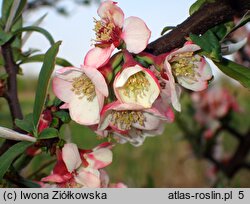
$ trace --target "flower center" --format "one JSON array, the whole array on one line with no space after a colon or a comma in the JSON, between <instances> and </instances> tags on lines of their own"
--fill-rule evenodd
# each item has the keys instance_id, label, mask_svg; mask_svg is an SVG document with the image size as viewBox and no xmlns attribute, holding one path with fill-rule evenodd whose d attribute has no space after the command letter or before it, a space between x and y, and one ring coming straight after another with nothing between
<instances>
[{"instance_id":1,"label":"flower center","mask_svg":"<svg viewBox=\"0 0 250 204\"><path fill-rule=\"evenodd\" d=\"M139 72L135 74L131 76L130 76L126 83L122 88L123 89L123 93L125 96L130 97L134 96L135 100L137 101L138 97L143 98L143 96L146 96L146 93L149 89L150 84L148 80L145 76L145 73L143 72Z\"/></svg>"},{"instance_id":2,"label":"flower center","mask_svg":"<svg viewBox=\"0 0 250 204\"><path fill-rule=\"evenodd\" d=\"M140 111L112 111L111 116L111 124L117 126L119 129L124 130L130 130L133 123L137 123L138 122L141 126L145 126L144 121L145 123L146 119L142 112Z\"/></svg>"},{"instance_id":3,"label":"flower center","mask_svg":"<svg viewBox=\"0 0 250 204\"><path fill-rule=\"evenodd\" d=\"M195 78L195 72L194 68L198 67L193 63L199 61L193 56L193 52L185 52L187 53L178 54L172 62L171 64L173 72L174 73L176 77L181 76L193 78Z\"/></svg>"},{"instance_id":4,"label":"flower center","mask_svg":"<svg viewBox=\"0 0 250 204\"><path fill-rule=\"evenodd\" d=\"M95 89L95 85L92 82L86 75L87 74L82 74L81 76L73 78L72 87L72 89L71 89L75 94L79 96L79 99L81 99L85 96L86 96L88 101L93 101L93 100L96 95Z\"/></svg>"},{"instance_id":5,"label":"flower center","mask_svg":"<svg viewBox=\"0 0 250 204\"><path fill-rule=\"evenodd\" d=\"M107 22L99 20L98 22L95 18L94 20L95 24L95 26L94 30L96 34L96 38L95 40L99 45L102 44L102 45L114 43L116 47L118 47L120 43L120 39L121 29L114 24L113 22L107 21Z\"/></svg>"}]
</instances>

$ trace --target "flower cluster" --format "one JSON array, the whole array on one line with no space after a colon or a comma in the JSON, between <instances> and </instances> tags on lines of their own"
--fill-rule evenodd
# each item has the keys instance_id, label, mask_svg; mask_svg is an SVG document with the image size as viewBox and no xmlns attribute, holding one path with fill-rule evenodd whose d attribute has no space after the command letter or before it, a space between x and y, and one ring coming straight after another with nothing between
<instances>
[{"instance_id":1,"label":"flower cluster","mask_svg":"<svg viewBox=\"0 0 250 204\"><path fill-rule=\"evenodd\" d=\"M41 186L46 187L58 187L62 188L67 187L87 187L91 188L108 187L125 187L125 185L121 183L115 184L109 184L108 174L102 169L108 165L112 162L112 153L110 149L112 147L110 143L103 143L91 150L86 150L78 149L76 145L72 143L68 143L60 150L59 148L57 151L57 162L52 172L52 174L46 177L42 178L41 182Z\"/></svg>"},{"instance_id":2,"label":"flower cluster","mask_svg":"<svg viewBox=\"0 0 250 204\"><path fill-rule=\"evenodd\" d=\"M191 96L196 112L195 113L195 120L203 127L205 127L205 131L203 135L204 137L208 139L212 137L217 130L221 127L221 121L228 116L233 111L238 112L239 110L239 106L235 99L230 93L227 89L217 88L211 88L204 91L197 93L193 93ZM227 121L228 123L228 118Z\"/></svg>"},{"instance_id":3,"label":"flower cluster","mask_svg":"<svg viewBox=\"0 0 250 204\"><path fill-rule=\"evenodd\" d=\"M200 49L200 47L188 41L182 48L157 56L144 52L150 38L151 32L143 21L137 17L129 17L124 19L124 14L114 1L104 1L97 10L100 20L94 19L95 24L94 31L96 32L95 47L90 50L85 57L83 65L79 68L73 67L66 67L58 70L53 80L53 90L56 96L65 103L60 108L68 109L72 120L80 124L88 126L98 134L104 137L111 136L121 143L128 141L132 144L137 146L143 143L144 139L149 136L153 136L161 134L164 129L164 123L174 121L174 115L173 108L179 112L181 109L179 99L181 91L181 87L195 91L200 91L206 89L209 81L212 77L211 69L203 57L197 54ZM112 54L116 48L119 50L116 54Z\"/></svg>"}]
</instances>

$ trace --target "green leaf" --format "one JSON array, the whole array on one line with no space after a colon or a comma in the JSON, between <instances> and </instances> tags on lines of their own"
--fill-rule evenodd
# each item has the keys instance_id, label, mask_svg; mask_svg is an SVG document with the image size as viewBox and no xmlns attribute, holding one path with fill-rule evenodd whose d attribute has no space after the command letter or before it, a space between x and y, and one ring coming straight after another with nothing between
<instances>
[{"instance_id":1,"label":"green leaf","mask_svg":"<svg viewBox=\"0 0 250 204\"><path fill-rule=\"evenodd\" d=\"M219 25L218 25L212 28L211 30L216 36L219 41L221 41L223 39L227 32L227 28L225 24L221 24Z\"/></svg>"},{"instance_id":2,"label":"green leaf","mask_svg":"<svg viewBox=\"0 0 250 204\"><path fill-rule=\"evenodd\" d=\"M59 47L61 43L61 41L60 41L56 43L46 52L44 59L44 62L41 69L38 80L38 85L37 87L35 100L33 109L33 113L34 127L36 128L38 124L41 113L42 113L43 107L45 103L47 93L52 72L53 72L55 66L56 56L59 50Z\"/></svg>"},{"instance_id":3,"label":"green leaf","mask_svg":"<svg viewBox=\"0 0 250 204\"><path fill-rule=\"evenodd\" d=\"M190 34L190 37L192 41L196 44L200 46L203 51L207 52L208 56L214 60L219 61L220 61L221 57L220 43L219 42L217 38L214 33L210 30L209 29L206 33L201 36L193 35L195 34Z\"/></svg>"},{"instance_id":4,"label":"green leaf","mask_svg":"<svg viewBox=\"0 0 250 204\"><path fill-rule=\"evenodd\" d=\"M38 138L41 139L49 139L53 138L58 137L58 130L54 128L50 128L52 127L48 128L47 128L42 131L39 135Z\"/></svg>"},{"instance_id":5,"label":"green leaf","mask_svg":"<svg viewBox=\"0 0 250 204\"><path fill-rule=\"evenodd\" d=\"M0 181L1 181L4 175L7 171L14 160L21 154L30 146L34 143L26 142L20 142L18 143L17 143L8 149L0 158Z\"/></svg>"},{"instance_id":6,"label":"green leaf","mask_svg":"<svg viewBox=\"0 0 250 204\"><path fill-rule=\"evenodd\" d=\"M249 88L250 88L250 68L245 67L225 58L222 58L221 62L214 62L221 71L230 77L240 82L244 87Z\"/></svg>"},{"instance_id":7,"label":"green leaf","mask_svg":"<svg viewBox=\"0 0 250 204\"><path fill-rule=\"evenodd\" d=\"M191 15L200 9L200 6L201 8L203 4L208 3L212 3L216 1L214 0L198 0L193 4L192 4L189 10L189 14Z\"/></svg>"},{"instance_id":8,"label":"green leaf","mask_svg":"<svg viewBox=\"0 0 250 204\"><path fill-rule=\"evenodd\" d=\"M20 16L21 16L24 9L26 5L27 1L28 0L21 0L17 10L15 14L15 18L14 18L13 22L16 22Z\"/></svg>"},{"instance_id":9,"label":"green leaf","mask_svg":"<svg viewBox=\"0 0 250 204\"><path fill-rule=\"evenodd\" d=\"M53 105L57 107L62 104L62 102L59 98L55 97L53 101Z\"/></svg>"},{"instance_id":10,"label":"green leaf","mask_svg":"<svg viewBox=\"0 0 250 204\"><path fill-rule=\"evenodd\" d=\"M29 133L32 133L34 129L33 120L33 115L32 113L27 115L26 115L24 119L23 120L17 119L15 119L15 122L16 126L23 130L24 130Z\"/></svg>"},{"instance_id":11,"label":"green leaf","mask_svg":"<svg viewBox=\"0 0 250 204\"><path fill-rule=\"evenodd\" d=\"M19 29L14 32L14 35L17 35L23 32L31 31L38 32L44 35L50 43L52 45L54 44L54 40L50 33L46 30L40 27L34 26L26 26L28 27L24 27Z\"/></svg>"},{"instance_id":12,"label":"green leaf","mask_svg":"<svg viewBox=\"0 0 250 204\"><path fill-rule=\"evenodd\" d=\"M31 26L39 26L45 18L47 15L47 13L45 14L35 21ZM31 36L32 32L26 32L24 35L22 41L23 39L23 45L26 43L30 36Z\"/></svg>"},{"instance_id":13,"label":"green leaf","mask_svg":"<svg viewBox=\"0 0 250 204\"><path fill-rule=\"evenodd\" d=\"M28 63L39 62L43 62L44 60L45 55L43 54L38 54L40 55L35 55L25 59L20 63L23 64ZM61 66L64 67L72 66L72 64L66 60L62 58L57 57L56 60L56 64Z\"/></svg>"},{"instance_id":14,"label":"green leaf","mask_svg":"<svg viewBox=\"0 0 250 204\"><path fill-rule=\"evenodd\" d=\"M5 32L5 30L4 32L0 26L0 46L1 46L7 42L12 38L12 34L8 33Z\"/></svg>"},{"instance_id":15,"label":"green leaf","mask_svg":"<svg viewBox=\"0 0 250 204\"><path fill-rule=\"evenodd\" d=\"M166 26L166 28L165 26L161 32L161 35L163 35L168 31L173 29L177 27L174 26Z\"/></svg>"},{"instance_id":16,"label":"green leaf","mask_svg":"<svg viewBox=\"0 0 250 204\"><path fill-rule=\"evenodd\" d=\"M2 20L5 24L9 16L10 12L13 2L13 0L3 0L2 7Z\"/></svg>"},{"instance_id":17,"label":"green leaf","mask_svg":"<svg viewBox=\"0 0 250 204\"><path fill-rule=\"evenodd\" d=\"M39 184L28 179L22 178L21 177L18 181L19 183L24 185L25 187L32 188L41 188L41 186Z\"/></svg>"},{"instance_id":18,"label":"green leaf","mask_svg":"<svg viewBox=\"0 0 250 204\"><path fill-rule=\"evenodd\" d=\"M17 48L21 50L22 46L22 33L21 33L14 35L14 32L17 30L22 28L23 26L23 20L21 15L17 20L12 26L12 29L11 29L13 37L11 39L14 37L14 40L11 45L13 48Z\"/></svg>"},{"instance_id":19,"label":"green leaf","mask_svg":"<svg viewBox=\"0 0 250 204\"><path fill-rule=\"evenodd\" d=\"M62 122L67 123L68 123L72 120L71 119L68 112L61 110L60 111L56 111L58 112L53 113L54 116L62 120Z\"/></svg>"}]
</instances>

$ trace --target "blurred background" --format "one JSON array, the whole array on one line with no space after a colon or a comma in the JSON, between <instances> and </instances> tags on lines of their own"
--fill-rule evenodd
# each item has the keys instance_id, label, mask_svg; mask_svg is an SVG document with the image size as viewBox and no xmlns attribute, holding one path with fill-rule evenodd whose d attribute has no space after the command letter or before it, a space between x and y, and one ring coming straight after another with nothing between
<instances>
[{"instance_id":1,"label":"blurred background","mask_svg":"<svg viewBox=\"0 0 250 204\"><path fill-rule=\"evenodd\" d=\"M197 119L198 109L202 109L204 118L210 114L206 108L212 104L206 104L202 107L197 107L189 93L184 93L181 99L183 110L181 114L176 113L176 122L166 125L164 134L153 138L147 138L144 144L139 147L134 147L129 144L118 145L113 149L114 155L113 163L107 169L112 182L124 182L130 187L208 187L212 186L221 187L250 187L250 173L249 169L250 159L249 152L245 159L246 165L238 170L234 175L229 178L206 156L207 153L211 154L221 163L228 161L239 145L239 140L234 135L234 131L244 137L248 133L250 126L250 106L248 102L250 98L249 91L243 88L236 82L221 74L219 70L213 67L215 78L210 89L221 89L218 101L213 101L212 108L216 112L217 103L230 100L223 93L227 92L233 99L233 103L239 108L234 107L230 104L221 104L226 110L222 116L210 116L211 120L201 122ZM43 1L33 0L25 12L24 19L26 25L30 25L46 13L46 16L40 26L45 28L51 33L55 40L63 40L58 56L66 59L74 65L78 66L83 63L84 56L91 47L91 39L94 39L93 25L93 17L98 18L96 11L100 1L92 0L47 0ZM164 2L160 0L148 1L140 0L134 1L118 0L119 5L123 10L126 16L137 16L144 20L152 32L151 41L157 39L165 26L177 26L189 16L188 12L189 8L196 0L179 0ZM40 63L30 63L22 67L24 75L19 77L19 95L24 114L32 113L37 78L41 67ZM101 142L91 130L71 122L70 125L65 125L61 131L62 135L72 134L74 140L80 148L89 149ZM35 157L31 163L23 172L24 176L34 179L34 172L39 171L39 176L48 175L52 168L54 159L48 158L44 152L43 154ZM41 52L45 52L49 47L49 43L41 35L33 33L22 49L38 48ZM11 120L6 102L0 97L0 120L1 126L11 127ZM249 67L249 47L245 48L236 55L230 57ZM235 35L234 38L248 35L248 25ZM231 128L231 132L226 129L225 124ZM40 169L42 163L44 168ZM216 125L211 127L211 123Z\"/></svg>"}]
</instances>

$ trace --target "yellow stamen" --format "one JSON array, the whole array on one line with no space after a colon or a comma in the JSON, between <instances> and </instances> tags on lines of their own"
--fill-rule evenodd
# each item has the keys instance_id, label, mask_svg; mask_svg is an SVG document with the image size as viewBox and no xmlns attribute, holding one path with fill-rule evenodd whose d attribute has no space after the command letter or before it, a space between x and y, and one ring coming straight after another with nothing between
<instances>
[{"instance_id":1,"label":"yellow stamen","mask_svg":"<svg viewBox=\"0 0 250 204\"><path fill-rule=\"evenodd\" d=\"M96 96L95 87L95 86L89 78L84 74L81 75L81 76L73 78L72 87L71 91L72 90L76 95L79 95L79 99L81 99L85 96L86 96L88 101L93 101L94 97Z\"/></svg>"},{"instance_id":2,"label":"yellow stamen","mask_svg":"<svg viewBox=\"0 0 250 204\"><path fill-rule=\"evenodd\" d=\"M133 123L137 123L138 122L141 126L145 126L145 123L146 119L142 112L140 111L112 111L111 115L111 123L119 128L119 129L124 130L130 130L132 126Z\"/></svg>"},{"instance_id":3,"label":"yellow stamen","mask_svg":"<svg viewBox=\"0 0 250 204\"><path fill-rule=\"evenodd\" d=\"M193 55L193 52L185 52L187 53L178 54L171 63L172 68L173 72L176 77L181 76L188 77L194 79L196 74L194 69L197 68L197 65L194 63L198 61Z\"/></svg>"},{"instance_id":4,"label":"yellow stamen","mask_svg":"<svg viewBox=\"0 0 250 204\"><path fill-rule=\"evenodd\" d=\"M150 84L148 80L145 76L145 73L143 72L139 72L135 74L131 76L130 76L125 85L121 88L120 88L125 96L130 97L134 97L137 102L138 97L142 98L146 95L145 91L146 93L149 89Z\"/></svg>"},{"instance_id":5,"label":"yellow stamen","mask_svg":"<svg viewBox=\"0 0 250 204\"><path fill-rule=\"evenodd\" d=\"M112 22L108 22L106 23L102 21L98 21L95 19L94 18L95 26L94 30L96 33L96 40L94 40L98 42L103 41L109 41L112 37L112 35L111 35L115 27L115 26Z\"/></svg>"}]
</instances>

